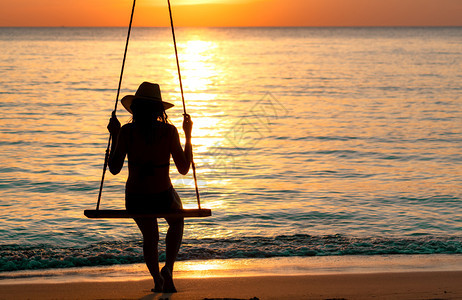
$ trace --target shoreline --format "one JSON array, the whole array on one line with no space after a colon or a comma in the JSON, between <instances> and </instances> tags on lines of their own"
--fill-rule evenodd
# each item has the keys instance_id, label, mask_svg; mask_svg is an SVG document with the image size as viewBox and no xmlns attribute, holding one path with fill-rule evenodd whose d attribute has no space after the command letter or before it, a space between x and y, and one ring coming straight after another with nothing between
<instances>
[{"instance_id":1,"label":"shoreline","mask_svg":"<svg viewBox=\"0 0 462 300\"><path fill-rule=\"evenodd\" d=\"M227 298L238 299L251 299L255 297L259 299L353 299L462 299L462 271L433 271L424 272L380 273L358 274L299 275L235 277L195 278L184 278L174 279L179 293L173 294L150 293L152 286L151 280L122 281L118 282L91 282L23 284L0 285L0 299L174 299L223 299Z\"/></svg>"},{"instance_id":2,"label":"shoreline","mask_svg":"<svg viewBox=\"0 0 462 300\"><path fill-rule=\"evenodd\" d=\"M181 261L176 264L174 274L176 286L179 292L175 294L154 294L149 290L154 286L145 265L141 264L47 270L6 272L0 273L1 278L11 278L0 280L0 299L189 299L251 299L255 297L259 299L409 299L462 299L462 255L448 255L434 254L430 255L334 256L316 257L276 257L272 258Z\"/></svg>"},{"instance_id":3,"label":"shoreline","mask_svg":"<svg viewBox=\"0 0 462 300\"><path fill-rule=\"evenodd\" d=\"M425 272L462 271L462 254L429 254L427 255L356 255L334 256L290 257L220 259L179 261L175 265L174 278L179 279L210 278L243 277L280 276L331 275L356 274ZM103 266L29 270L0 272L0 285L25 284L41 284L87 282L106 282L137 281L151 279L145 263L125 264Z\"/></svg>"}]
</instances>

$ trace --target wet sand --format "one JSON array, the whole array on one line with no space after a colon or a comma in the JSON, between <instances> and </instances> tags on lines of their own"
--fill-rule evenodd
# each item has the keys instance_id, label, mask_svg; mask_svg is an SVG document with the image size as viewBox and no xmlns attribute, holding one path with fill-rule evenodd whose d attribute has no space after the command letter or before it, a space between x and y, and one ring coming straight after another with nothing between
<instances>
[{"instance_id":1,"label":"wet sand","mask_svg":"<svg viewBox=\"0 0 462 300\"><path fill-rule=\"evenodd\" d=\"M86 282L34 284L16 284L0 285L0 299L173 299L222 299L226 298L239 299L250 299L255 297L259 299L386 299L462 299L462 271L446 271L444 272L416 272L394 273L356 274L322 275L267 276L212 278L184 278L176 279L176 285L179 292L175 294L155 294L150 291L152 283L148 280L115 282Z\"/></svg>"}]
</instances>

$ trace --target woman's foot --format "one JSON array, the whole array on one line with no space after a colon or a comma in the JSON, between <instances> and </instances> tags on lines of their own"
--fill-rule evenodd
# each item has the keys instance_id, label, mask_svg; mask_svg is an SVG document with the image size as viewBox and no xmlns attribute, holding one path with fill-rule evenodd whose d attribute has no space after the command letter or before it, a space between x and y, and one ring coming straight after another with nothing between
<instances>
[{"instance_id":1,"label":"woman's foot","mask_svg":"<svg viewBox=\"0 0 462 300\"><path fill-rule=\"evenodd\" d=\"M174 285L171 271L165 266L164 266L161 271L160 273L164 280L163 289L161 290L165 293L176 293L177 291Z\"/></svg>"},{"instance_id":2,"label":"woman's foot","mask_svg":"<svg viewBox=\"0 0 462 300\"><path fill-rule=\"evenodd\" d=\"M150 290L152 291L150 292L158 293L162 293L163 291L163 286L160 286L156 284L154 288Z\"/></svg>"},{"instance_id":3,"label":"woman's foot","mask_svg":"<svg viewBox=\"0 0 462 300\"><path fill-rule=\"evenodd\" d=\"M151 291L155 293L161 293L163 292L164 280L160 274L159 277L154 280L155 286Z\"/></svg>"}]
</instances>

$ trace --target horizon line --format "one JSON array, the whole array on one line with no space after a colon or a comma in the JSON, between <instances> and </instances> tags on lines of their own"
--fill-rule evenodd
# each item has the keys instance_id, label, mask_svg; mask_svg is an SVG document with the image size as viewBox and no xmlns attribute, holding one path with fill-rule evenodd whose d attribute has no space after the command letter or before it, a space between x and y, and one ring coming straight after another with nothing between
<instances>
[{"instance_id":1,"label":"horizon line","mask_svg":"<svg viewBox=\"0 0 462 300\"><path fill-rule=\"evenodd\" d=\"M316 26L312 25L304 26L278 26L272 25L270 26L175 26L175 28L462 28L462 25L339 25L328 25ZM56 26L44 26L40 25L30 26L20 26L14 25L10 26L6 25L0 25L0 28L127 28L127 26L101 26L97 25L91 26L68 26L64 25ZM133 25L132 28L170 28L170 26L137 26Z\"/></svg>"}]
</instances>

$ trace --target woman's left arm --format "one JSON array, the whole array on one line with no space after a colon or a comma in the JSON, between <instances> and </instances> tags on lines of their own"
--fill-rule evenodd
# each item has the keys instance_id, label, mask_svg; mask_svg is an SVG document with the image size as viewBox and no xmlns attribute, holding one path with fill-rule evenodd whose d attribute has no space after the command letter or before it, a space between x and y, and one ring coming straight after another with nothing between
<instances>
[{"instance_id":1,"label":"woman's left arm","mask_svg":"<svg viewBox=\"0 0 462 300\"><path fill-rule=\"evenodd\" d=\"M110 172L114 175L118 174L122 169L127 151L126 146L127 133L126 126L120 128L120 123L114 113L113 113L108 126L108 130L110 131L112 139L111 150L109 155L108 164Z\"/></svg>"}]
</instances>

